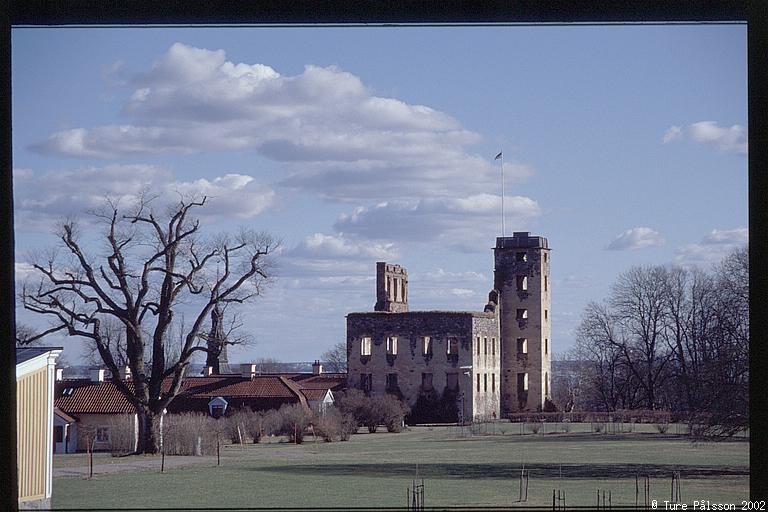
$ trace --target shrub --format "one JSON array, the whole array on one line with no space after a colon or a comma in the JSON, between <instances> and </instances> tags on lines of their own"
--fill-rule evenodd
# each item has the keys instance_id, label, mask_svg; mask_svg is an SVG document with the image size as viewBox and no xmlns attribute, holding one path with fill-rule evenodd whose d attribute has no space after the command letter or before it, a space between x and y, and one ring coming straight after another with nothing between
<instances>
[{"instance_id":1,"label":"shrub","mask_svg":"<svg viewBox=\"0 0 768 512\"><path fill-rule=\"evenodd\" d=\"M389 394L381 398L380 404L383 416L383 420L388 432L401 432L402 430L404 418L409 409L403 402L392 395Z\"/></svg>"},{"instance_id":2,"label":"shrub","mask_svg":"<svg viewBox=\"0 0 768 512\"><path fill-rule=\"evenodd\" d=\"M319 414L314 424L315 432L323 438L327 443L341 439L343 426L343 414L335 407L328 407L320 414Z\"/></svg>"},{"instance_id":3,"label":"shrub","mask_svg":"<svg viewBox=\"0 0 768 512\"><path fill-rule=\"evenodd\" d=\"M340 411L344 414L351 415L355 420L357 427L365 423L366 412L368 403L370 398L364 394L361 390L352 388L340 394L337 400Z\"/></svg>"},{"instance_id":4,"label":"shrub","mask_svg":"<svg viewBox=\"0 0 768 512\"><path fill-rule=\"evenodd\" d=\"M132 424L133 420L130 415L111 416L107 421L107 426L109 430L110 449L113 456L129 453L134 451L134 437Z\"/></svg>"},{"instance_id":5,"label":"shrub","mask_svg":"<svg viewBox=\"0 0 768 512\"><path fill-rule=\"evenodd\" d=\"M163 445L165 453L171 455L212 455L216 453L217 437L217 432L220 432L223 424L203 413L183 413L179 414L166 414L163 421Z\"/></svg>"},{"instance_id":6,"label":"shrub","mask_svg":"<svg viewBox=\"0 0 768 512\"><path fill-rule=\"evenodd\" d=\"M248 409L243 411L244 419L243 417L245 431L249 437L253 440L253 443L259 443L264 433L264 413Z\"/></svg>"},{"instance_id":7,"label":"shrub","mask_svg":"<svg viewBox=\"0 0 768 512\"><path fill-rule=\"evenodd\" d=\"M233 444L237 444L244 443L248 432L246 426L249 422L250 417L253 413L248 410L241 409L236 411L232 414L220 419L223 424L225 435L227 435Z\"/></svg>"},{"instance_id":8,"label":"shrub","mask_svg":"<svg viewBox=\"0 0 768 512\"><path fill-rule=\"evenodd\" d=\"M304 431L311 421L312 418L311 413L306 407L300 404L285 404L278 411L282 420L281 433L289 436L289 441L299 444L303 442Z\"/></svg>"},{"instance_id":9,"label":"shrub","mask_svg":"<svg viewBox=\"0 0 768 512\"><path fill-rule=\"evenodd\" d=\"M283 421L281 414L276 409L271 409L262 415L262 428L265 435L278 435L281 433Z\"/></svg>"},{"instance_id":10,"label":"shrub","mask_svg":"<svg viewBox=\"0 0 768 512\"><path fill-rule=\"evenodd\" d=\"M359 427L357 422L353 415L344 413L342 413L342 426L340 434L340 441L348 441L352 434L356 433Z\"/></svg>"}]
</instances>

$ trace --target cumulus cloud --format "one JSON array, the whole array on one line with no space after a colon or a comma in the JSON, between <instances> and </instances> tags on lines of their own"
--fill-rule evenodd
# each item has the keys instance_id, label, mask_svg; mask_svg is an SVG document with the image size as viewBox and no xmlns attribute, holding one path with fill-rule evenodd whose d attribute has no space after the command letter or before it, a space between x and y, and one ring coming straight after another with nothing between
<instances>
[{"instance_id":1,"label":"cumulus cloud","mask_svg":"<svg viewBox=\"0 0 768 512\"><path fill-rule=\"evenodd\" d=\"M713 121L703 121L691 124L686 127L673 126L668 129L664 135L663 140L664 144L677 140L687 139L699 143L716 145L721 151L725 152L741 154L747 154L748 149L746 128L740 125L734 125L730 127L722 127Z\"/></svg>"},{"instance_id":2,"label":"cumulus cloud","mask_svg":"<svg viewBox=\"0 0 768 512\"><path fill-rule=\"evenodd\" d=\"M327 279L326 284L360 284L375 274L375 262L386 260L391 261L399 257L399 251L394 243L376 243L350 239L343 234L330 235L321 233L316 233L306 237L294 246L281 251L279 276L294 278Z\"/></svg>"},{"instance_id":3,"label":"cumulus cloud","mask_svg":"<svg viewBox=\"0 0 768 512\"><path fill-rule=\"evenodd\" d=\"M683 245L676 250L675 263L685 266L707 266L719 262L731 252L736 249L744 246L748 244L748 230L745 226L729 230L723 230L713 229L710 233L703 237L700 243Z\"/></svg>"},{"instance_id":4,"label":"cumulus cloud","mask_svg":"<svg viewBox=\"0 0 768 512\"><path fill-rule=\"evenodd\" d=\"M648 227L636 227L627 230L616 237L611 243L607 245L606 249L611 250L631 250L652 247L659 247L664 244L664 240L658 232Z\"/></svg>"},{"instance_id":5,"label":"cumulus cloud","mask_svg":"<svg viewBox=\"0 0 768 512\"><path fill-rule=\"evenodd\" d=\"M131 92L121 111L131 122L91 127L78 127L54 133L31 148L38 152L84 158L109 158L206 151L253 149L265 157L280 162L285 174L283 185L339 200L382 199L386 197L417 197L427 188L431 196L449 195L458 190L467 193L479 193L497 185L498 171L488 159L468 153L466 147L479 141L479 135L463 128L455 118L424 105L410 104L397 99L375 96L359 77L336 67L306 66L303 72L294 76L283 75L268 65L229 62L223 50L212 51L176 43L145 72L128 75L123 66L116 66ZM531 168L511 162L504 168L510 181L528 176Z\"/></svg>"},{"instance_id":6,"label":"cumulus cloud","mask_svg":"<svg viewBox=\"0 0 768 512\"><path fill-rule=\"evenodd\" d=\"M431 242L436 241L454 248L471 252L487 249L488 242L498 230L500 221L501 197L487 194L479 194L464 197L386 201L370 207L359 207L340 216L334 226L337 231L367 239L380 240L400 240L412 242ZM514 196L505 199L505 209L507 221L510 226L529 222L541 214L541 210L537 202L527 197Z\"/></svg>"},{"instance_id":7,"label":"cumulus cloud","mask_svg":"<svg viewBox=\"0 0 768 512\"><path fill-rule=\"evenodd\" d=\"M118 202L123 207L129 208L136 203L144 192L158 195L158 201L173 201L182 196L209 197L205 208L198 211L199 216L214 220L225 218L251 219L272 205L275 199L275 192L248 175L229 173L210 180L203 178L189 181L177 180L169 169L152 165L109 165L104 167L87 167L74 170L56 171L37 176L29 170L14 171L15 205L19 222L27 228L49 230L59 219L102 206L106 198Z\"/></svg>"}]
</instances>

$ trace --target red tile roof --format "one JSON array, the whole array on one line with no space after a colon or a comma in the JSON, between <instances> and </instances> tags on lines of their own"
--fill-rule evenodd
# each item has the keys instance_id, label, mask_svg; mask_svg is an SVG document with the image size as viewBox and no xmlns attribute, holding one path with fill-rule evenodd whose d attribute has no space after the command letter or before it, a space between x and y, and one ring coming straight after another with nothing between
<instances>
[{"instance_id":1,"label":"red tile roof","mask_svg":"<svg viewBox=\"0 0 768 512\"><path fill-rule=\"evenodd\" d=\"M112 382L94 382L79 380L81 381L61 381L57 384L55 406L68 414L134 414L136 410Z\"/></svg>"},{"instance_id":2,"label":"red tile roof","mask_svg":"<svg viewBox=\"0 0 768 512\"><path fill-rule=\"evenodd\" d=\"M306 397L307 400L313 401L318 400L322 400L328 392L328 389L322 388L323 389L302 388L301 390L302 394Z\"/></svg>"},{"instance_id":3,"label":"red tile roof","mask_svg":"<svg viewBox=\"0 0 768 512\"><path fill-rule=\"evenodd\" d=\"M221 396L229 401L235 399L236 403L257 408L278 406L282 403L293 403L298 402L307 405L307 399L314 400L316 396L321 398L328 389L336 389L345 382L346 376L342 374L289 374L300 380L296 382L282 374L260 375L248 378L234 374L230 375L197 376L187 377L183 380L180 392L169 407L177 411L206 409L201 403L207 404L210 399ZM94 382L85 379L57 381L55 406L69 414L123 414L136 412L131 404L112 382ZM167 389L171 379L167 379L162 388ZM132 387L130 380L127 384Z\"/></svg>"}]
</instances>

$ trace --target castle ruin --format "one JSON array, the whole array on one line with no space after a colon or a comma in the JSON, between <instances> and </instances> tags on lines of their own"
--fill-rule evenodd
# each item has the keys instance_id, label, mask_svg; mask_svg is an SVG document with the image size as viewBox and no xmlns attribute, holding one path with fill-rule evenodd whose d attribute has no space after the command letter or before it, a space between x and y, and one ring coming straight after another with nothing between
<instances>
[{"instance_id":1,"label":"castle ruin","mask_svg":"<svg viewBox=\"0 0 768 512\"><path fill-rule=\"evenodd\" d=\"M421 397L430 396L455 403L459 416L465 418L498 418L510 413L541 410L550 392L550 316L551 293L549 250L546 238L516 231L512 237L498 237L494 250L494 286L482 311L408 311L408 272L401 266L378 261L376 268L376 303L372 312L352 313L347 315L348 386L359 388L370 394L393 393L413 407Z\"/></svg>"}]
</instances>

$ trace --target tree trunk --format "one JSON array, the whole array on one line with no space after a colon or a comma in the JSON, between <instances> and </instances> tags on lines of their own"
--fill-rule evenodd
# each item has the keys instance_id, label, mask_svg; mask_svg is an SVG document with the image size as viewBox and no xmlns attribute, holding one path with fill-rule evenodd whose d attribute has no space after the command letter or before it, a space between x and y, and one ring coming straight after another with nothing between
<instances>
[{"instance_id":1,"label":"tree trunk","mask_svg":"<svg viewBox=\"0 0 768 512\"><path fill-rule=\"evenodd\" d=\"M159 439L156 434L154 426L159 417L154 412L147 408L142 408L137 409L138 418L139 438L138 442L137 453L150 454L158 453L160 448L159 445Z\"/></svg>"}]
</instances>

